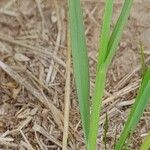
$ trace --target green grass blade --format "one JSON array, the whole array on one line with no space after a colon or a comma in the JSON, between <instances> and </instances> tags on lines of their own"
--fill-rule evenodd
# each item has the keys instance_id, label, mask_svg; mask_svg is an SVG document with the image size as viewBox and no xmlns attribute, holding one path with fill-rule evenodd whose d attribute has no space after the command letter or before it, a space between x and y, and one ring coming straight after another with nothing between
<instances>
[{"instance_id":1,"label":"green grass blade","mask_svg":"<svg viewBox=\"0 0 150 150\"><path fill-rule=\"evenodd\" d=\"M104 13L103 22L101 34L99 46L98 62L97 66L97 70L99 69L101 64L104 63L105 59L106 59L107 49L108 44L110 36L110 29L111 21L112 17L113 5L114 0L106 0L105 8Z\"/></svg>"},{"instance_id":2,"label":"green grass blade","mask_svg":"<svg viewBox=\"0 0 150 150\"><path fill-rule=\"evenodd\" d=\"M97 69L96 78L94 94L92 100L93 100L92 103L91 113L90 120L90 127L88 145L88 150L94 150L96 149L96 145L99 123L99 117L101 108L102 100L104 89L105 82L106 78L106 67L104 66L103 65L105 58L108 43L110 34L110 27L112 14L113 6L113 0L106 0L106 3L104 13L102 30L102 34L100 40L100 47L99 51Z\"/></svg>"},{"instance_id":3,"label":"green grass blade","mask_svg":"<svg viewBox=\"0 0 150 150\"><path fill-rule=\"evenodd\" d=\"M128 136L133 130L137 124L140 119L140 118L142 115L146 107L147 106L150 99L150 70L148 70L145 75L143 79L142 83L137 96L135 103L134 103L128 118L127 123L126 121L125 126L117 143L116 144L115 150L121 150Z\"/></svg>"},{"instance_id":4,"label":"green grass blade","mask_svg":"<svg viewBox=\"0 0 150 150\"><path fill-rule=\"evenodd\" d=\"M86 149L91 150L96 150L96 144L99 124L99 118L101 107L103 94L104 92L104 88L106 77L106 72L105 68L106 68L105 66L101 66L101 68L100 68L96 77L95 89L94 91L92 107L90 121L90 127L88 141L88 148Z\"/></svg>"},{"instance_id":5,"label":"green grass blade","mask_svg":"<svg viewBox=\"0 0 150 150\"><path fill-rule=\"evenodd\" d=\"M106 62L105 62L107 66L108 67L113 57L114 56L117 49L117 47L121 38L121 37L123 30L124 27L126 23L129 16L129 15L131 8L133 0L125 0L122 10L117 22L113 31L110 38L107 49L107 53L106 56L107 54Z\"/></svg>"},{"instance_id":6,"label":"green grass blade","mask_svg":"<svg viewBox=\"0 0 150 150\"><path fill-rule=\"evenodd\" d=\"M96 78L95 89L92 104L91 114L90 123L90 127L88 141L88 150L96 150L96 142L98 130L99 117L101 108L103 92L104 90L104 86L106 78L106 74L108 66L114 54L118 44L121 37L122 31L123 33L123 28L126 22L130 11L131 5L132 4L131 1L127 0L125 2L120 16L113 32L109 40L110 28L111 21L113 6L113 0L107 0L106 3L103 21L102 33L100 42L100 48L98 57L98 61Z\"/></svg>"},{"instance_id":7,"label":"green grass blade","mask_svg":"<svg viewBox=\"0 0 150 150\"><path fill-rule=\"evenodd\" d=\"M140 150L149 150L150 148L150 133L145 139L142 145L141 146Z\"/></svg>"},{"instance_id":8,"label":"green grass blade","mask_svg":"<svg viewBox=\"0 0 150 150\"><path fill-rule=\"evenodd\" d=\"M71 40L71 46L72 50L73 62L74 72L76 85L79 102L81 116L84 134L85 136L86 141L88 137L89 127L89 121L90 117L89 108L89 72L88 67L89 69L88 62L87 49L85 39L85 35L84 30L82 13L81 9L80 0L68 0L69 8L69 16Z\"/></svg>"}]
</instances>

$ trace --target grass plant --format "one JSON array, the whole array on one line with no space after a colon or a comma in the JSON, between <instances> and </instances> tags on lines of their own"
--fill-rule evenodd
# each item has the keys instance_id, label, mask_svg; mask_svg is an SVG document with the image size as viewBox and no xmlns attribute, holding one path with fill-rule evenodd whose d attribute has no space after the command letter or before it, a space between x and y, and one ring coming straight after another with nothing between
<instances>
[{"instance_id":1,"label":"grass plant","mask_svg":"<svg viewBox=\"0 0 150 150\"><path fill-rule=\"evenodd\" d=\"M73 63L74 73L79 103L83 130L85 139L86 149L89 150L96 150L96 144L98 132L100 114L102 101L105 85L106 76L108 68L115 54L123 32L124 27L128 19L132 4L133 0L125 0L122 8L121 12L112 32L111 33L110 28L112 17L114 0L106 0L105 5L102 28L99 43L99 48L98 53L96 73L95 86L92 98L92 104L90 105L89 91L90 91L88 55L87 54L87 50L85 34L81 4L80 0L68 0L69 12L70 35L71 39L71 44ZM150 71L148 70L145 75L142 82L136 101L134 104L126 124L124 129L115 147L115 150L121 150L129 133L131 132L138 122L144 110L148 103L150 87L149 79Z\"/></svg>"}]
</instances>

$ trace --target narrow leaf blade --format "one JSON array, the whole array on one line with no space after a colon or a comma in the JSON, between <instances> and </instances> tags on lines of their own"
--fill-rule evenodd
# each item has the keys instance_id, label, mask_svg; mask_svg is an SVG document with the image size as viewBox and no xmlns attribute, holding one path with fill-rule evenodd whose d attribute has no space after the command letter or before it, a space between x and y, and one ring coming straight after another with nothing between
<instances>
[{"instance_id":1,"label":"narrow leaf blade","mask_svg":"<svg viewBox=\"0 0 150 150\"><path fill-rule=\"evenodd\" d=\"M89 72L88 67L89 69L88 62L87 49L85 39L85 35L84 30L82 13L81 9L80 0L68 0L69 8L69 16L70 28L71 40L71 44L73 60L74 73L77 91L79 101L81 117L82 121L85 137L87 140L89 129L89 119L90 115L89 110Z\"/></svg>"},{"instance_id":2,"label":"narrow leaf blade","mask_svg":"<svg viewBox=\"0 0 150 150\"><path fill-rule=\"evenodd\" d=\"M95 85L94 93L92 99L93 100L92 103L91 113L90 120L90 127L88 141L88 150L95 150L96 148L96 144L98 131L99 123L99 118L101 109L102 99L104 91L105 82L106 78L106 66L104 65L104 61L106 56L107 46L109 41L110 31L110 27L112 15L113 5L113 0L106 0L106 1L103 20L102 31L100 39L100 43L98 58L97 69Z\"/></svg>"},{"instance_id":3,"label":"narrow leaf blade","mask_svg":"<svg viewBox=\"0 0 150 150\"><path fill-rule=\"evenodd\" d=\"M134 0L125 0L122 10L117 22L113 31L110 38L107 49L107 54L105 55L107 55L105 63L106 63L107 67L108 67L113 57L114 56L117 49L117 47L121 38L121 37L123 30L124 27L126 23L129 16L129 15L133 1Z\"/></svg>"},{"instance_id":4,"label":"narrow leaf blade","mask_svg":"<svg viewBox=\"0 0 150 150\"><path fill-rule=\"evenodd\" d=\"M99 69L101 64L104 63L105 60L107 55L107 48L110 36L110 29L111 21L112 17L113 5L114 0L106 0L105 8L104 13L103 22L101 34L99 45L98 63L97 68L98 69Z\"/></svg>"},{"instance_id":5,"label":"narrow leaf blade","mask_svg":"<svg viewBox=\"0 0 150 150\"><path fill-rule=\"evenodd\" d=\"M115 150L121 150L122 147L126 140L126 139L128 136L133 130L137 124L140 119L140 118L142 115L146 107L147 106L150 99L150 70L148 70L145 75L142 83L137 96L135 103L134 103L128 118L127 123L126 121L125 126L122 133L121 134L121 135L116 145Z\"/></svg>"}]
</instances>

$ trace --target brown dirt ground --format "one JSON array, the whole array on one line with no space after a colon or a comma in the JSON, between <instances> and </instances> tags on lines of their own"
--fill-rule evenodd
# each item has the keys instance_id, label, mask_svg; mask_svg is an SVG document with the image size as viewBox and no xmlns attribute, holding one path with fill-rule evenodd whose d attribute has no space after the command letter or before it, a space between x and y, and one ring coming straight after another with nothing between
<instances>
[{"instance_id":1,"label":"brown dirt ground","mask_svg":"<svg viewBox=\"0 0 150 150\"><path fill-rule=\"evenodd\" d=\"M62 149L62 145L64 112L64 97L66 80L66 39L67 19L66 15L67 5L66 1L54 0L0 0L0 149L5 150L41 150ZM145 56L147 64L149 64L150 56L150 0L135 0L128 23L124 31L123 36L118 48L119 49L110 67L108 74L103 105L103 110L101 115L98 142L99 149L105 149L102 141L103 127L106 110L109 118L109 130L107 135L108 145L108 149L112 150L116 136L118 137L123 127L123 125L134 99L141 80L141 69L140 60L139 41L142 41L145 47ZM95 75L96 57L98 45L98 41L99 33L102 21L102 14L104 6L104 0L97 1L95 0L83 0L83 6L87 43L89 51L91 86L92 91ZM81 126L77 99L73 77L71 76L70 115L68 149L73 150L80 150L84 149L83 135ZM144 137L150 130L150 106L145 112L132 137L130 143L130 149L138 149ZM121 8L121 0L115 0L114 15L112 21L112 29Z\"/></svg>"}]
</instances>

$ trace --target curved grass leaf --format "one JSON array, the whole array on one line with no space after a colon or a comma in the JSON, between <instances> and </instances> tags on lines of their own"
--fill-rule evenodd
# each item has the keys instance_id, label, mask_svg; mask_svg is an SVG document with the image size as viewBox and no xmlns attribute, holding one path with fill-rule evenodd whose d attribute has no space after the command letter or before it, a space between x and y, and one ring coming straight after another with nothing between
<instances>
[{"instance_id":1,"label":"curved grass leaf","mask_svg":"<svg viewBox=\"0 0 150 150\"><path fill-rule=\"evenodd\" d=\"M146 73L144 77L140 88L136 99L135 103L134 103L128 118L122 133L121 134L121 135L117 143L116 144L115 150L121 150L129 134L132 133L133 130L137 124L140 119L140 118L142 115L149 102L150 98L150 68Z\"/></svg>"},{"instance_id":2,"label":"curved grass leaf","mask_svg":"<svg viewBox=\"0 0 150 150\"><path fill-rule=\"evenodd\" d=\"M100 66L101 64L102 66L102 62L103 64L105 60L107 55L107 48L110 36L110 29L111 21L112 17L113 5L114 0L106 0L105 8L104 13L103 22L101 34L99 45L99 50L98 59L97 70L99 70Z\"/></svg>"},{"instance_id":3,"label":"curved grass leaf","mask_svg":"<svg viewBox=\"0 0 150 150\"><path fill-rule=\"evenodd\" d=\"M73 61L74 71L77 90L80 107L80 110L83 127L84 132L87 146L88 150L96 150L96 142L98 131L99 116L101 108L103 94L106 77L106 73L108 68L109 63L110 63L114 55L123 31L123 28L127 20L130 10L132 2L132 0L125 0L125 2L120 16L118 20L110 38L109 39L110 33L110 28L113 5L113 0L106 0L106 4L105 9L103 21L102 33L100 41L100 48L98 58L98 60L96 78L94 93L92 98L93 102L92 100L91 116L90 117L89 108L89 78L87 50L86 45L84 32L82 12L81 11L80 0L68 0L69 4L69 17L71 37L71 41Z\"/></svg>"},{"instance_id":4,"label":"curved grass leaf","mask_svg":"<svg viewBox=\"0 0 150 150\"><path fill-rule=\"evenodd\" d=\"M113 0L106 0L105 8L104 13L103 21L102 32L100 42L100 46L98 58L97 70L96 77L95 88L94 93L92 99L93 100L92 103L91 113L90 120L90 127L88 141L88 150L94 150L96 149L96 145L99 123L99 117L101 108L102 100L104 89L105 82L106 78L106 68L103 64L106 56L107 46L109 41L110 31L110 27L112 15L113 5Z\"/></svg>"},{"instance_id":5,"label":"curved grass leaf","mask_svg":"<svg viewBox=\"0 0 150 150\"><path fill-rule=\"evenodd\" d=\"M142 145L141 146L140 150L149 150L150 148L150 133L145 139Z\"/></svg>"},{"instance_id":6,"label":"curved grass leaf","mask_svg":"<svg viewBox=\"0 0 150 150\"><path fill-rule=\"evenodd\" d=\"M88 62L87 49L85 40L85 36L83 24L83 20L81 8L80 4L80 0L68 0L69 8L69 17L71 40L71 44L73 61L74 73L77 91L79 102L81 116L84 134L85 136L86 141L88 137L89 127L89 121L90 117L89 108L89 70Z\"/></svg>"},{"instance_id":7,"label":"curved grass leaf","mask_svg":"<svg viewBox=\"0 0 150 150\"><path fill-rule=\"evenodd\" d=\"M129 15L133 1L134 0L125 0L122 10L117 22L113 31L110 38L107 49L106 56L106 60L105 62L107 66L108 67L113 57L114 56L118 46L119 42L120 41L123 30L124 27L126 23L129 16Z\"/></svg>"},{"instance_id":8,"label":"curved grass leaf","mask_svg":"<svg viewBox=\"0 0 150 150\"><path fill-rule=\"evenodd\" d=\"M108 67L108 66L112 59L114 55L123 31L123 27L124 27L126 22L129 15L130 10L131 6L131 0L126 0L123 7L121 14L118 20L110 39L109 40L110 25L112 13L113 5L113 1L107 0L106 0L106 4L105 9L103 21L102 34L100 42L102 42L100 46L100 50L99 53L96 78L95 87L93 98L92 105L90 120L90 127L88 141L88 150L96 150L96 142L98 131L99 122L99 118L101 107L103 94L104 90L104 86L106 78L106 74Z\"/></svg>"}]
</instances>

